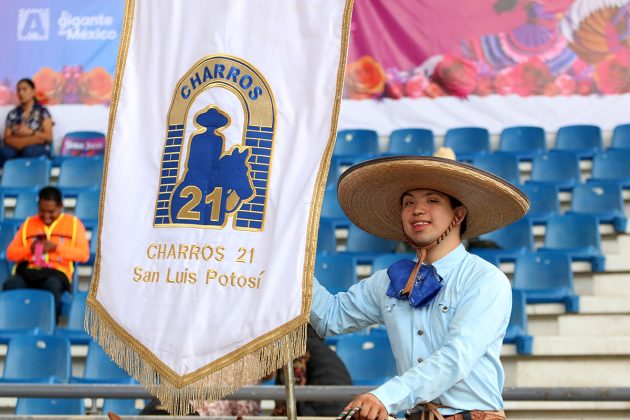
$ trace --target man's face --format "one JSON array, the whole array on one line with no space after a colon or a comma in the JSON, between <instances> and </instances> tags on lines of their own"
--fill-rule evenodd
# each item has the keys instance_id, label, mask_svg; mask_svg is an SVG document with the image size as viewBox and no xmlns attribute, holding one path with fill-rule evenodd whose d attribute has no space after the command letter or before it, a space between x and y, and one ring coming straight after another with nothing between
<instances>
[{"instance_id":1,"label":"man's face","mask_svg":"<svg viewBox=\"0 0 630 420\"><path fill-rule=\"evenodd\" d=\"M62 206L57 204L54 200L40 200L38 205L39 209L39 216L45 225L49 225L53 223L60 215L62 210Z\"/></svg>"},{"instance_id":2,"label":"man's face","mask_svg":"<svg viewBox=\"0 0 630 420\"><path fill-rule=\"evenodd\" d=\"M436 240L444 233L451 223L455 215L455 209L452 207L449 196L438 191L427 189L417 189L406 192L403 196L401 202L402 206L401 217L404 233L419 246L427 246Z\"/></svg>"}]
</instances>

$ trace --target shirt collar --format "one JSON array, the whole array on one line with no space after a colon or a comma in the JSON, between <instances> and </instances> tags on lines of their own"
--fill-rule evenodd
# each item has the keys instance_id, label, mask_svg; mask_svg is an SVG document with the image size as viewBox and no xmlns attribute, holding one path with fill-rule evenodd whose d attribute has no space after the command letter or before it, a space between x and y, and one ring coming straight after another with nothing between
<instances>
[{"instance_id":1,"label":"shirt collar","mask_svg":"<svg viewBox=\"0 0 630 420\"><path fill-rule=\"evenodd\" d=\"M448 254L432 264L440 275L444 277L448 276L453 269L461 263L467 254L467 252L463 244L460 243L457 247Z\"/></svg>"}]
</instances>

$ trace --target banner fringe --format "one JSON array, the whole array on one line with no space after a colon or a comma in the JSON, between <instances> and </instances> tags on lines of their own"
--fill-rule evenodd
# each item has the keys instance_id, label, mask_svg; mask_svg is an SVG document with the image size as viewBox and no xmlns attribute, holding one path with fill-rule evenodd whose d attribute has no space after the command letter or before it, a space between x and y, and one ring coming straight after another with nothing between
<instances>
[{"instance_id":1,"label":"banner fringe","mask_svg":"<svg viewBox=\"0 0 630 420\"><path fill-rule=\"evenodd\" d=\"M114 362L142 384L148 391L159 399L162 406L172 415L182 416L188 414L204 401L221 399L243 386L252 384L302 355L306 353L306 323L302 323L282 337L263 347L248 354L231 364L193 383L179 387L162 375L150 361L120 338L107 320L98 313L88 302L86 306L85 328L112 358Z\"/></svg>"}]
</instances>

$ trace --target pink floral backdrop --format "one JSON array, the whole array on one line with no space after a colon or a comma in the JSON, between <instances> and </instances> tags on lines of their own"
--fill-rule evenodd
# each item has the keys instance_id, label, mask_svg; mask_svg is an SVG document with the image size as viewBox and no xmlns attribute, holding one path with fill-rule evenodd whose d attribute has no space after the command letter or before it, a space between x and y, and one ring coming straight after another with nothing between
<instances>
[{"instance_id":1,"label":"pink floral backdrop","mask_svg":"<svg viewBox=\"0 0 630 420\"><path fill-rule=\"evenodd\" d=\"M630 93L630 0L452 0L445 2L426 0L365 0L355 3L344 96L351 99L410 98L450 96L459 97L497 95L543 96L600 94L608 95Z\"/></svg>"}]
</instances>

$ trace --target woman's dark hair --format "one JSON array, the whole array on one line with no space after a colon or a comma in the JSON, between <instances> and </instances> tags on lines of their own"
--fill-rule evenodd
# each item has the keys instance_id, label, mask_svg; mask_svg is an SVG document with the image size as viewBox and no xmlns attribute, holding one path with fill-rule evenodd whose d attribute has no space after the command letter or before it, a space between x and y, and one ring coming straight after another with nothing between
<instances>
[{"instance_id":1,"label":"woman's dark hair","mask_svg":"<svg viewBox=\"0 0 630 420\"><path fill-rule=\"evenodd\" d=\"M452 208L455 209L458 207L462 206L463 208L463 204L456 198L452 196L448 195ZM465 216L460 225L460 236L463 236L466 230L466 218Z\"/></svg>"},{"instance_id":2,"label":"woman's dark hair","mask_svg":"<svg viewBox=\"0 0 630 420\"><path fill-rule=\"evenodd\" d=\"M25 83L29 85L32 89L35 89L35 85L32 79L28 78L22 78L24 79L20 79L17 83L16 86L20 84L21 83Z\"/></svg>"},{"instance_id":3,"label":"woman's dark hair","mask_svg":"<svg viewBox=\"0 0 630 420\"><path fill-rule=\"evenodd\" d=\"M61 191L57 188L52 186L47 186L40 190L38 195L39 201L46 200L51 200L55 202L58 206L62 206L63 203Z\"/></svg>"}]
</instances>

